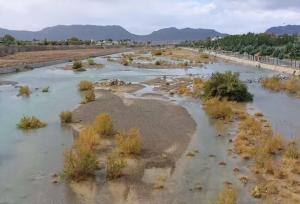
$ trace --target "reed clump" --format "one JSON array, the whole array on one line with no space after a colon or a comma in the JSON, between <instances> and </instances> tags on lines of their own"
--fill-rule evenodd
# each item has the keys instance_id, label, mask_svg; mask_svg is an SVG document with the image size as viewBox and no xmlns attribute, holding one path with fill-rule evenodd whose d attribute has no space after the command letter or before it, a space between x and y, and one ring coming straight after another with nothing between
<instances>
[{"instance_id":1,"label":"reed clump","mask_svg":"<svg viewBox=\"0 0 300 204\"><path fill-rule=\"evenodd\" d=\"M35 129L42 128L47 126L47 124L41 121L37 118L34 116L30 117L24 116L24 118L23 116L18 124L17 123L18 128L23 129Z\"/></svg>"}]
</instances>

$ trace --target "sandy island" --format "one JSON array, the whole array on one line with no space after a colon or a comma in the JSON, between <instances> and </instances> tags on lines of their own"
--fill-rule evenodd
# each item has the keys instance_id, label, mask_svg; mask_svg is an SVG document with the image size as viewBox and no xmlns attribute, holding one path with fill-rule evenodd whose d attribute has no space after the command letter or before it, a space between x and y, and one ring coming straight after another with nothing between
<instances>
[{"instance_id":1,"label":"sandy island","mask_svg":"<svg viewBox=\"0 0 300 204\"><path fill-rule=\"evenodd\" d=\"M129 166L124 170L124 174L121 178L111 181L102 181L106 178L102 178L101 188L96 186L101 178L96 178L97 182L93 181L86 181L79 184L75 182L71 185L74 191L87 203L96 203L100 201L103 203L145 203L152 199L157 189L163 190L163 184L171 175L176 165L176 162L185 151L196 128L196 124L187 111L182 107L173 103L166 101L150 99L135 99L124 97L123 92L127 93L134 92L143 88L143 85L135 84L109 89L101 87L99 91L99 83L96 89L97 99L93 102L81 105L73 112L75 127L91 123L101 113L106 112L112 116L116 131L120 131L135 127L141 129L143 145L142 152L140 157L127 160ZM99 155L99 157L105 157L105 153ZM74 132L78 132L77 127Z\"/></svg>"}]
</instances>

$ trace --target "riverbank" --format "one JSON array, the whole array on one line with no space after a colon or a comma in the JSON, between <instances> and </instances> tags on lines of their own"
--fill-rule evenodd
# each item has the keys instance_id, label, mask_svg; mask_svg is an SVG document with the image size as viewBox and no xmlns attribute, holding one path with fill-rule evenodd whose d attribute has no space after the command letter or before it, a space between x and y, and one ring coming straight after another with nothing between
<instances>
[{"instance_id":1,"label":"riverbank","mask_svg":"<svg viewBox=\"0 0 300 204\"><path fill-rule=\"evenodd\" d=\"M5 74L17 72L21 71L25 71L41 67L59 64L71 61L75 59L85 59L83 58L102 56L118 53L124 52L132 50L132 48L128 48L124 47L125 48L118 48L96 49L85 49L63 50L53 50L43 51L25 52L21 52L11 55L0 58L0 74Z\"/></svg>"},{"instance_id":2,"label":"riverbank","mask_svg":"<svg viewBox=\"0 0 300 204\"><path fill-rule=\"evenodd\" d=\"M219 58L225 60L241 64L252 66L259 68L261 68L275 71L299 76L300 74L300 69L297 69L290 67L275 65L267 64L256 61L251 61L251 60L236 58L238 57L229 56L221 54L211 51L206 51L205 53ZM193 50L196 52L198 52L198 50L197 49L189 48L182 48L184 49Z\"/></svg>"}]
</instances>

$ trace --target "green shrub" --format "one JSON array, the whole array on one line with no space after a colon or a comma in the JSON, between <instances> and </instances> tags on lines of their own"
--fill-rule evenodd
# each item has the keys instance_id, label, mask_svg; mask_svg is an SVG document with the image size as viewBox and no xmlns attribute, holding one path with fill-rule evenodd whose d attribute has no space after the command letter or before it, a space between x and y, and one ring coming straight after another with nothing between
<instances>
[{"instance_id":1,"label":"green shrub","mask_svg":"<svg viewBox=\"0 0 300 204\"><path fill-rule=\"evenodd\" d=\"M50 92L49 91L50 87L49 86L42 89L43 94L44 93Z\"/></svg>"},{"instance_id":2,"label":"green shrub","mask_svg":"<svg viewBox=\"0 0 300 204\"><path fill-rule=\"evenodd\" d=\"M113 152L108 156L107 163L107 178L111 179L115 179L121 176L122 174L122 169L127 165L126 161L122 158L118 152Z\"/></svg>"},{"instance_id":3,"label":"green shrub","mask_svg":"<svg viewBox=\"0 0 300 204\"><path fill-rule=\"evenodd\" d=\"M140 130L136 128L132 128L134 129L130 129L127 133L122 133L117 135L117 146L120 152L125 154L128 155L132 154L139 155L141 151L142 146L141 135Z\"/></svg>"},{"instance_id":4,"label":"green shrub","mask_svg":"<svg viewBox=\"0 0 300 204\"><path fill-rule=\"evenodd\" d=\"M47 126L47 124L43 122L40 121L40 120L33 116L32 117L28 117L24 116L17 125L19 128L24 129L35 129L42 128L46 126Z\"/></svg>"},{"instance_id":5,"label":"green shrub","mask_svg":"<svg viewBox=\"0 0 300 204\"><path fill-rule=\"evenodd\" d=\"M22 86L19 88L19 92L18 96L28 96L26 97L30 96L31 92L28 86Z\"/></svg>"},{"instance_id":6,"label":"green shrub","mask_svg":"<svg viewBox=\"0 0 300 204\"><path fill-rule=\"evenodd\" d=\"M234 101L241 102L250 101L253 99L253 95L250 94L246 85L242 83L239 79L239 75L238 73L226 72L225 74L219 73L214 73L211 78L211 79L206 82L205 81L204 90L204 96L207 100L208 99L215 97L219 97L221 99L225 98L230 101Z\"/></svg>"},{"instance_id":7,"label":"green shrub","mask_svg":"<svg viewBox=\"0 0 300 204\"><path fill-rule=\"evenodd\" d=\"M93 126L99 135L104 136L112 136L114 134L113 125L112 119L110 115L106 113L101 113L96 119L93 125Z\"/></svg>"},{"instance_id":8,"label":"green shrub","mask_svg":"<svg viewBox=\"0 0 300 204\"><path fill-rule=\"evenodd\" d=\"M96 65L95 61L91 58L88 59L88 64L91 65Z\"/></svg>"},{"instance_id":9,"label":"green shrub","mask_svg":"<svg viewBox=\"0 0 300 204\"><path fill-rule=\"evenodd\" d=\"M75 70L81 69L83 66L81 61L76 60L76 61L73 62L72 68Z\"/></svg>"},{"instance_id":10,"label":"green shrub","mask_svg":"<svg viewBox=\"0 0 300 204\"><path fill-rule=\"evenodd\" d=\"M61 113L60 115L61 123L72 123L72 112L66 111L62 112Z\"/></svg>"},{"instance_id":11,"label":"green shrub","mask_svg":"<svg viewBox=\"0 0 300 204\"><path fill-rule=\"evenodd\" d=\"M94 89L92 88L94 87L92 82L86 80L82 80L81 82L80 80L79 87L80 92L81 91L86 91Z\"/></svg>"}]
</instances>

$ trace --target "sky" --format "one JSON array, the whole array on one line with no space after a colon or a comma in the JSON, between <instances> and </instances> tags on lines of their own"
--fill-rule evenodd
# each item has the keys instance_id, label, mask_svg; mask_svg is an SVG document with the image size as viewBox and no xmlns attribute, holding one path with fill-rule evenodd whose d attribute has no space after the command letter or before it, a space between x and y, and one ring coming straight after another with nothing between
<instances>
[{"instance_id":1,"label":"sky","mask_svg":"<svg viewBox=\"0 0 300 204\"><path fill-rule=\"evenodd\" d=\"M0 27L10 29L35 31L47 27L57 25L87 24L96 25L120 25L131 32L137 34L147 34L159 29L167 27L172 27L183 28L187 27L196 28L210 28L224 33L233 34L252 32L264 32L268 27L292 24L300 24L300 0L0 0Z\"/></svg>"}]
</instances>

